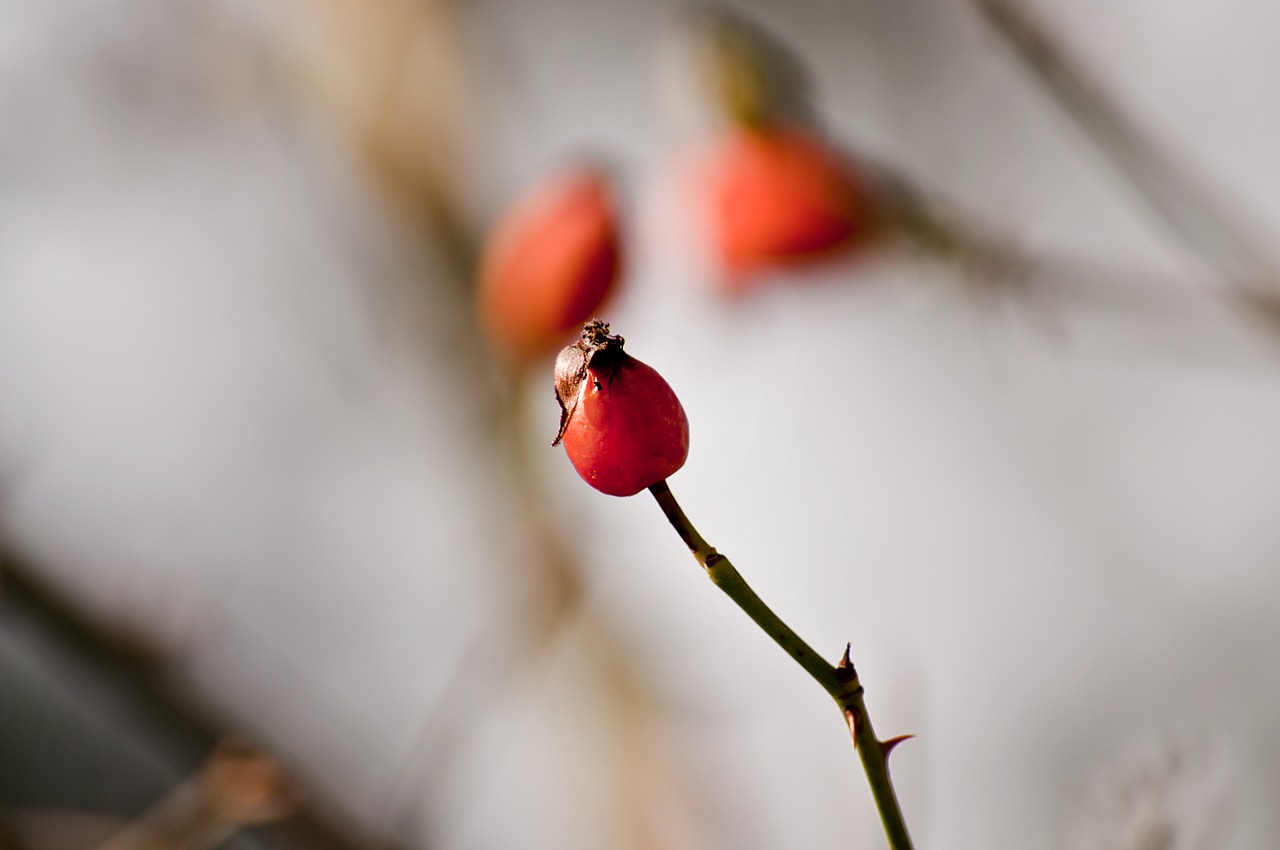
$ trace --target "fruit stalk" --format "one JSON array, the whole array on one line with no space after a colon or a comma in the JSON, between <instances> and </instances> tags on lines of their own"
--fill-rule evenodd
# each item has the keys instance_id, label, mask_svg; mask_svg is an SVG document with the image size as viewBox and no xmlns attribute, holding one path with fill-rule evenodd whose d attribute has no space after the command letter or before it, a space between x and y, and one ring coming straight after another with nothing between
<instances>
[{"instance_id":1,"label":"fruit stalk","mask_svg":"<svg viewBox=\"0 0 1280 850\"><path fill-rule=\"evenodd\" d=\"M876 736L864 703L864 689L850 660L848 645L838 666L829 664L768 607L740 575L729 560L710 546L691 523L676 500L665 480L648 488L672 525L714 584L728 596L835 700L850 729L854 744L870 786L891 850L911 850L912 844L890 775L887 760L891 750L902 738L881 741Z\"/></svg>"}]
</instances>

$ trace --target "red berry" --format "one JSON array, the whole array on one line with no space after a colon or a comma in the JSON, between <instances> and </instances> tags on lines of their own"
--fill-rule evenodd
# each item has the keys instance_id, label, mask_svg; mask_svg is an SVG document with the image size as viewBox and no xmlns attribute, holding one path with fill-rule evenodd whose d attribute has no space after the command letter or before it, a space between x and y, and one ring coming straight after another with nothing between
<instances>
[{"instance_id":1,"label":"red berry","mask_svg":"<svg viewBox=\"0 0 1280 850\"><path fill-rule=\"evenodd\" d=\"M478 289L478 315L492 347L508 361L520 365L554 350L601 307L614 288L620 275L620 250L616 210L608 176L600 167L578 163L550 174L522 194L500 215L482 250Z\"/></svg>"},{"instance_id":2,"label":"red berry","mask_svg":"<svg viewBox=\"0 0 1280 850\"><path fill-rule=\"evenodd\" d=\"M608 324L594 320L583 329L581 341L562 350L556 362L556 390L562 412L560 430L553 445L563 442L567 455L582 479L600 491L613 496L631 496L679 471L687 458L689 443L688 420L681 404L668 384L654 369L624 353L622 337L610 335Z\"/></svg>"},{"instance_id":3,"label":"red berry","mask_svg":"<svg viewBox=\"0 0 1280 850\"><path fill-rule=\"evenodd\" d=\"M699 195L695 202L705 215L714 251L727 276L726 283L731 290L742 287L747 273L823 257L867 243L875 228L871 198L854 166L817 136L805 130L777 127L735 127L706 146L694 184Z\"/></svg>"}]
</instances>

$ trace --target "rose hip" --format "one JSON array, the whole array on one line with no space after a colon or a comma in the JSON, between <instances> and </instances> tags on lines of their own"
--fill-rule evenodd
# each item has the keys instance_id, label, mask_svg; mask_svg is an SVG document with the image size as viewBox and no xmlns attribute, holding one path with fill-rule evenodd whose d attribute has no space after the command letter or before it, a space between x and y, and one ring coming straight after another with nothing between
<instances>
[{"instance_id":1,"label":"rose hip","mask_svg":"<svg viewBox=\"0 0 1280 850\"><path fill-rule=\"evenodd\" d=\"M609 334L609 325L595 320L584 327L580 341L562 350L556 361L555 379L556 391L561 408L561 425L553 446L562 442L575 469L585 481L605 494L629 497L679 471L687 457L689 442L688 420L682 406L669 385L655 370L623 352L623 338Z\"/></svg>"},{"instance_id":2,"label":"rose hip","mask_svg":"<svg viewBox=\"0 0 1280 850\"><path fill-rule=\"evenodd\" d=\"M713 252L726 274L724 282L730 292L744 287L753 272L825 257L867 243L874 232L873 203L855 167L816 134L799 128L738 126L725 132L704 147L693 172L694 204L704 215Z\"/></svg>"},{"instance_id":3,"label":"rose hip","mask_svg":"<svg viewBox=\"0 0 1280 850\"><path fill-rule=\"evenodd\" d=\"M547 176L519 196L498 218L482 250L477 297L479 319L493 350L517 366L554 351L609 298L620 277L621 255L614 198L607 173L592 164L573 164Z\"/></svg>"}]
</instances>

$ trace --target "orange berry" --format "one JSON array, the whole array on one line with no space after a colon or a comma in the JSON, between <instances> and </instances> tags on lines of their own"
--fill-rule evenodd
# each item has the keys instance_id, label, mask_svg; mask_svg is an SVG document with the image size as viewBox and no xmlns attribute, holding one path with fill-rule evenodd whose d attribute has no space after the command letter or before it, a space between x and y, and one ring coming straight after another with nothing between
<instances>
[{"instance_id":1,"label":"orange berry","mask_svg":"<svg viewBox=\"0 0 1280 850\"><path fill-rule=\"evenodd\" d=\"M608 174L594 165L577 164L554 171L526 190L499 216L482 249L476 305L482 326L493 349L513 364L523 364L556 350L606 301L620 278L621 254L614 198Z\"/></svg>"},{"instance_id":2,"label":"orange berry","mask_svg":"<svg viewBox=\"0 0 1280 850\"><path fill-rule=\"evenodd\" d=\"M873 203L854 166L819 137L805 130L782 127L755 128L739 126L725 132L705 147L695 178L696 204L705 217L714 254L726 274L727 289L740 289L752 273L826 257L868 243L874 232Z\"/></svg>"}]
</instances>

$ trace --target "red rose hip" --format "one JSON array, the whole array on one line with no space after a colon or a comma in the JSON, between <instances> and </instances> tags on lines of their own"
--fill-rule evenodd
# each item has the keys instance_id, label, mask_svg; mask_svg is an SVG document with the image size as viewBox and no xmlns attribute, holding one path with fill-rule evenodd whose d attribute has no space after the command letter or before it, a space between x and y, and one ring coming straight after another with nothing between
<instances>
[{"instance_id":1,"label":"red rose hip","mask_svg":"<svg viewBox=\"0 0 1280 850\"><path fill-rule=\"evenodd\" d=\"M623 338L609 334L609 325L595 320L584 327L580 341L562 350L556 361L555 385L561 408L561 425L553 445L563 443L569 458L582 479L605 494L627 497L662 481L680 469L687 458L689 442L688 420L682 406L669 385L655 370L623 352Z\"/></svg>"},{"instance_id":2,"label":"red rose hip","mask_svg":"<svg viewBox=\"0 0 1280 850\"><path fill-rule=\"evenodd\" d=\"M596 165L578 163L555 170L524 191L498 218L483 246L477 292L477 314L492 348L516 366L550 353L571 337L573 330L597 312L618 284L621 266L621 250L614 194L608 174Z\"/></svg>"},{"instance_id":3,"label":"red rose hip","mask_svg":"<svg viewBox=\"0 0 1280 850\"><path fill-rule=\"evenodd\" d=\"M738 127L725 132L702 149L693 185L699 196L695 202L705 216L713 251L728 277L723 282L731 292L742 287L752 273L829 256L870 241L875 229L873 203L854 165L814 133L791 127Z\"/></svg>"}]
</instances>

